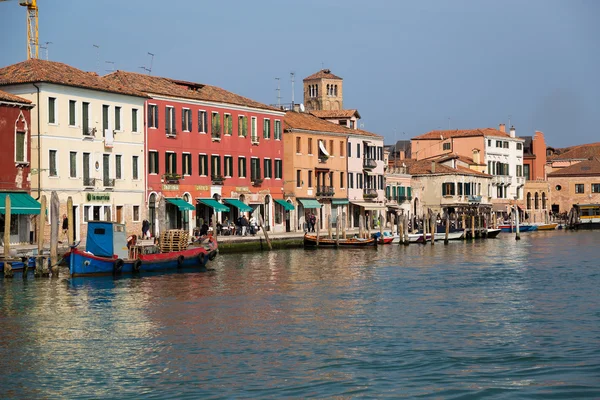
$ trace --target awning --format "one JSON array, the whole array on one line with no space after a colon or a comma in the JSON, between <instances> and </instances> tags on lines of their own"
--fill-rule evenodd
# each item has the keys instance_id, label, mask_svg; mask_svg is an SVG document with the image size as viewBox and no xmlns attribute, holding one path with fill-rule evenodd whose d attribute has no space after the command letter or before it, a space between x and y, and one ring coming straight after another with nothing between
<instances>
[{"instance_id":1,"label":"awning","mask_svg":"<svg viewBox=\"0 0 600 400\"><path fill-rule=\"evenodd\" d=\"M5 192L0 194L0 214L5 214L5 200L6 196L10 196L11 206L11 214L40 214L40 203L33 199L30 195L26 193L14 192Z\"/></svg>"},{"instance_id":2,"label":"awning","mask_svg":"<svg viewBox=\"0 0 600 400\"><path fill-rule=\"evenodd\" d=\"M507 205L509 204L493 204L492 207L492 211L497 212L507 212Z\"/></svg>"},{"instance_id":3,"label":"awning","mask_svg":"<svg viewBox=\"0 0 600 400\"><path fill-rule=\"evenodd\" d=\"M309 209L317 208L321 208L322 205L316 200L312 199L299 199L304 208Z\"/></svg>"},{"instance_id":4,"label":"awning","mask_svg":"<svg viewBox=\"0 0 600 400\"><path fill-rule=\"evenodd\" d=\"M165 198L167 202L168 202L178 207L180 211L191 211L195 210L195 207L184 200L180 198Z\"/></svg>"},{"instance_id":5,"label":"awning","mask_svg":"<svg viewBox=\"0 0 600 400\"><path fill-rule=\"evenodd\" d=\"M202 199L198 199L200 203L213 208L215 212L227 212L231 210L226 206L211 198L204 198Z\"/></svg>"},{"instance_id":6,"label":"awning","mask_svg":"<svg viewBox=\"0 0 600 400\"><path fill-rule=\"evenodd\" d=\"M356 202L352 201L351 203L355 205L359 206L365 209L366 210L386 210L386 206L384 204L378 203L358 202Z\"/></svg>"},{"instance_id":7,"label":"awning","mask_svg":"<svg viewBox=\"0 0 600 400\"><path fill-rule=\"evenodd\" d=\"M253 208L247 205L241 201L236 199L223 199L226 203L238 208L239 211L244 212L252 212Z\"/></svg>"},{"instance_id":8,"label":"awning","mask_svg":"<svg viewBox=\"0 0 600 400\"><path fill-rule=\"evenodd\" d=\"M348 199L332 199L331 202L332 205L347 205L349 203Z\"/></svg>"},{"instance_id":9,"label":"awning","mask_svg":"<svg viewBox=\"0 0 600 400\"><path fill-rule=\"evenodd\" d=\"M294 208L293 204L288 203L287 201L278 199L274 199L274 201L282 206L283 206L286 211L293 211L294 209Z\"/></svg>"},{"instance_id":10,"label":"awning","mask_svg":"<svg viewBox=\"0 0 600 400\"><path fill-rule=\"evenodd\" d=\"M324 143L323 141L319 141L319 148L324 155L328 157L330 157L329 153L327 152L325 148Z\"/></svg>"}]
</instances>

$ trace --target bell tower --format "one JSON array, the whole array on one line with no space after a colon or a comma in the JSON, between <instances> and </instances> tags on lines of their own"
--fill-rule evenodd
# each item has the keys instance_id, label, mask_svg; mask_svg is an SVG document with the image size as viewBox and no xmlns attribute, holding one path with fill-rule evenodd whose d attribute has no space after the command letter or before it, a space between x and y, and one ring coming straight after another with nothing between
<instances>
[{"instance_id":1,"label":"bell tower","mask_svg":"<svg viewBox=\"0 0 600 400\"><path fill-rule=\"evenodd\" d=\"M307 111L320 110L343 110L343 79L331 73L330 69L323 69L303 79L303 92L304 104Z\"/></svg>"}]
</instances>

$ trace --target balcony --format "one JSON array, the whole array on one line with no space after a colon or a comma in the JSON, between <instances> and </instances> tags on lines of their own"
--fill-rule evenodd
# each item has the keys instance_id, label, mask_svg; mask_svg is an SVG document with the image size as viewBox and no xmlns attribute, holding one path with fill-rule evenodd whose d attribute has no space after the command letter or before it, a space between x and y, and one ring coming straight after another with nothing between
<instances>
[{"instance_id":1,"label":"balcony","mask_svg":"<svg viewBox=\"0 0 600 400\"><path fill-rule=\"evenodd\" d=\"M318 162L323 164L327 163L327 162L329 158L330 157L321 156L318 158Z\"/></svg>"},{"instance_id":2,"label":"balcony","mask_svg":"<svg viewBox=\"0 0 600 400\"><path fill-rule=\"evenodd\" d=\"M83 139L85 140L86 139L93 140L97 131L96 128L85 128L85 126L82 130Z\"/></svg>"},{"instance_id":3,"label":"balcony","mask_svg":"<svg viewBox=\"0 0 600 400\"><path fill-rule=\"evenodd\" d=\"M261 178L253 178L255 179L251 179L252 185L256 187L261 186L263 182L263 179Z\"/></svg>"},{"instance_id":4,"label":"balcony","mask_svg":"<svg viewBox=\"0 0 600 400\"><path fill-rule=\"evenodd\" d=\"M467 195L467 199L469 203L481 203L482 201L482 196L472 195Z\"/></svg>"},{"instance_id":5,"label":"balcony","mask_svg":"<svg viewBox=\"0 0 600 400\"><path fill-rule=\"evenodd\" d=\"M95 178L85 177L83 179L83 183L84 187L95 187L96 180Z\"/></svg>"},{"instance_id":6,"label":"balcony","mask_svg":"<svg viewBox=\"0 0 600 400\"><path fill-rule=\"evenodd\" d=\"M399 203L405 202L408 198L408 197L404 195L401 195L397 197L398 204Z\"/></svg>"},{"instance_id":7,"label":"balcony","mask_svg":"<svg viewBox=\"0 0 600 400\"><path fill-rule=\"evenodd\" d=\"M512 177L510 176L496 175L492 177L492 184L495 185L506 185L506 186L510 185L512 181Z\"/></svg>"},{"instance_id":8,"label":"balcony","mask_svg":"<svg viewBox=\"0 0 600 400\"><path fill-rule=\"evenodd\" d=\"M176 128L167 128L166 131L166 136L169 137L175 138L177 136L177 132Z\"/></svg>"},{"instance_id":9,"label":"balcony","mask_svg":"<svg viewBox=\"0 0 600 400\"><path fill-rule=\"evenodd\" d=\"M366 199L373 199L378 197L378 194L376 189L372 188L366 188L364 189L363 190L363 198Z\"/></svg>"},{"instance_id":10,"label":"balcony","mask_svg":"<svg viewBox=\"0 0 600 400\"><path fill-rule=\"evenodd\" d=\"M334 196L334 187L332 186L324 186L318 185L316 189L316 196L325 197L330 197Z\"/></svg>"},{"instance_id":11,"label":"balcony","mask_svg":"<svg viewBox=\"0 0 600 400\"><path fill-rule=\"evenodd\" d=\"M115 186L115 179L113 178L104 178L103 181L103 186L106 187L111 187L111 188Z\"/></svg>"},{"instance_id":12,"label":"balcony","mask_svg":"<svg viewBox=\"0 0 600 400\"><path fill-rule=\"evenodd\" d=\"M516 177L516 184L519 186L523 186L525 184L526 178L524 177Z\"/></svg>"},{"instance_id":13,"label":"balcony","mask_svg":"<svg viewBox=\"0 0 600 400\"><path fill-rule=\"evenodd\" d=\"M211 140L214 142L220 142L221 140L221 133L219 132L213 132L211 135Z\"/></svg>"},{"instance_id":14,"label":"balcony","mask_svg":"<svg viewBox=\"0 0 600 400\"><path fill-rule=\"evenodd\" d=\"M377 167L377 163L375 159L369 158L364 158L363 161L363 168L366 169L371 170Z\"/></svg>"},{"instance_id":15,"label":"balcony","mask_svg":"<svg viewBox=\"0 0 600 400\"><path fill-rule=\"evenodd\" d=\"M254 145L259 145L259 137L255 135L252 135L251 138L251 144Z\"/></svg>"},{"instance_id":16,"label":"balcony","mask_svg":"<svg viewBox=\"0 0 600 400\"><path fill-rule=\"evenodd\" d=\"M225 178L223 176L219 175L212 175L211 177L211 181L212 185L223 185L224 183Z\"/></svg>"},{"instance_id":17,"label":"balcony","mask_svg":"<svg viewBox=\"0 0 600 400\"><path fill-rule=\"evenodd\" d=\"M163 175L163 179L165 183L170 184L178 184L181 178L181 175L179 174L174 173L171 173Z\"/></svg>"}]
</instances>

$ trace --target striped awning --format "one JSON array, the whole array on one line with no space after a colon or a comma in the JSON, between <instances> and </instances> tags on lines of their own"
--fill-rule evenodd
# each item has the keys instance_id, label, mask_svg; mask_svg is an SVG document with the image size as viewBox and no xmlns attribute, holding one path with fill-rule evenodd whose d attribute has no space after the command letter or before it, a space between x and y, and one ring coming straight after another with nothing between
<instances>
[{"instance_id":1,"label":"striped awning","mask_svg":"<svg viewBox=\"0 0 600 400\"><path fill-rule=\"evenodd\" d=\"M41 205L27 193L15 192L0 192L0 214L5 214L6 212L5 205L6 201L6 197L9 196L11 205L11 214L40 214L40 209Z\"/></svg>"}]
</instances>

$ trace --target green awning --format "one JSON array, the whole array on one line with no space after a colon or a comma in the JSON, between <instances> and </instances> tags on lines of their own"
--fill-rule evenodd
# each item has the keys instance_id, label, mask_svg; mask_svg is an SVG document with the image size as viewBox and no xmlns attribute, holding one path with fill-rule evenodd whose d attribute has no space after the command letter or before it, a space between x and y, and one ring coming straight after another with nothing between
<instances>
[{"instance_id":1,"label":"green awning","mask_svg":"<svg viewBox=\"0 0 600 400\"><path fill-rule=\"evenodd\" d=\"M176 206L182 211L191 211L195 210L195 207L184 200L179 198L166 198L167 201L172 204Z\"/></svg>"},{"instance_id":2,"label":"green awning","mask_svg":"<svg viewBox=\"0 0 600 400\"><path fill-rule=\"evenodd\" d=\"M316 200L312 199L299 199L299 200L302 204L304 208L308 209L321 208L322 205Z\"/></svg>"},{"instance_id":3,"label":"green awning","mask_svg":"<svg viewBox=\"0 0 600 400\"><path fill-rule=\"evenodd\" d=\"M40 209L41 205L27 193L13 192L5 192L0 194L0 214L5 214L5 202L6 196L10 196L11 206L11 214L40 214Z\"/></svg>"},{"instance_id":4,"label":"green awning","mask_svg":"<svg viewBox=\"0 0 600 400\"><path fill-rule=\"evenodd\" d=\"M207 198L205 199L199 199L200 203L213 208L215 212L227 212L231 210L226 206L211 198Z\"/></svg>"},{"instance_id":5,"label":"green awning","mask_svg":"<svg viewBox=\"0 0 600 400\"><path fill-rule=\"evenodd\" d=\"M294 208L293 204L288 203L287 201L278 199L274 199L274 201L282 206L283 206L286 211L294 211Z\"/></svg>"},{"instance_id":6,"label":"green awning","mask_svg":"<svg viewBox=\"0 0 600 400\"><path fill-rule=\"evenodd\" d=\"M225 202L239 209L240 212L252 212L253 208L247 205L241 201L236 199L224 199Z\"/></svg>"},{"instance_id":7,"label":"green awning","mask_svg":"<svg viewBox=\"0 0 600 400\"><path fill-rule=\"evenodd\" d=\"M345 205L349 204L349 203L348 199L332 199L332 205Z\"/></svg>"}]
</instances>

